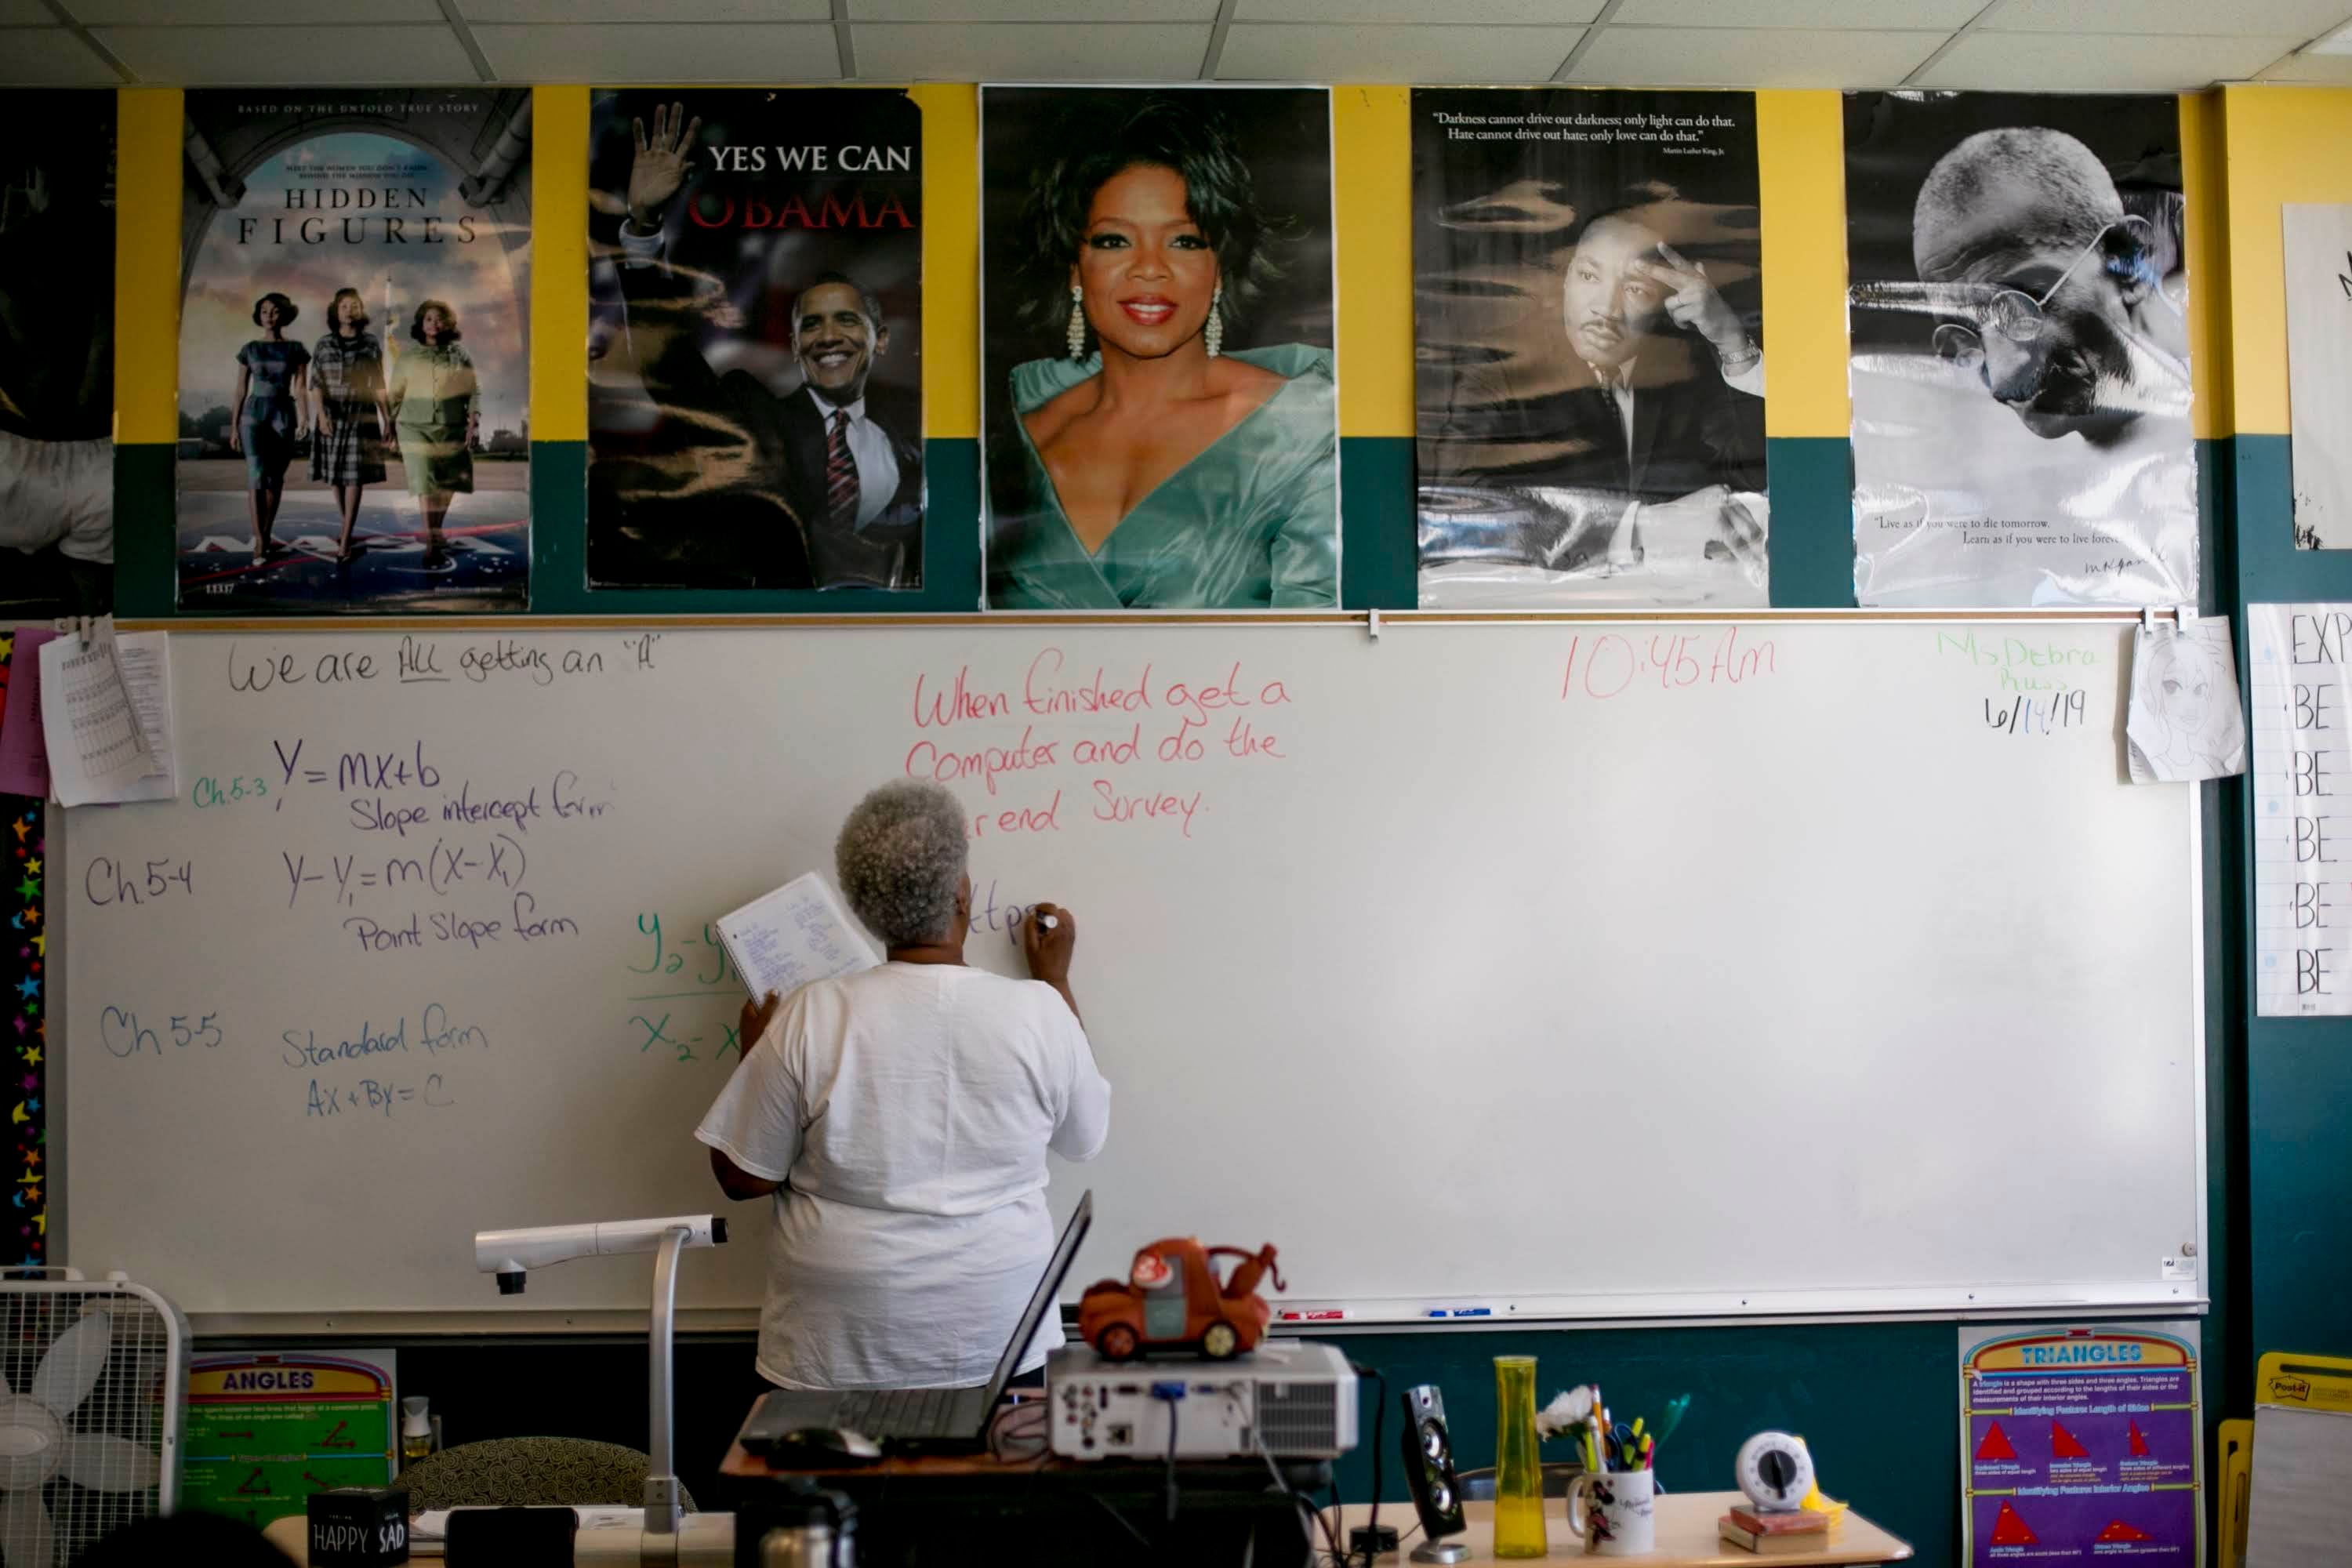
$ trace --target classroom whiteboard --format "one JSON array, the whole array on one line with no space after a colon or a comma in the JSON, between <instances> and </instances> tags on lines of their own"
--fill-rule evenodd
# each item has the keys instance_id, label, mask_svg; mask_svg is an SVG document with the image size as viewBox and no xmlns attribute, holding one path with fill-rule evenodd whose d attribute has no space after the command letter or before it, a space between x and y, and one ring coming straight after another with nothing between
<instances>
[{"instance_id":1,"label":"classroom whiteboard","mask_svg":"<svg viewBox=\"0 0 2352 1568\"><path fill-rule=\"evenodd\" d=\"M503 1301L470 1258L476 1229L713 1210L733 1216L734 1244L687 1258L680 1300L699 1310L752 1307L762 1290L765 1205L728 1205L688 1133L724 1078L740 992L703 922L830 858L838 823L866 788L903 773L948 777L973 815L974 962L1012 973L1014 911L1039 898L1068 903L1082 926L1075 986L1116 1100L1108 1151L1055 1177L1059 1213L1092 1185L1097 1221L1072 1292L1160 1234L1280 1248L1290 1305L1400 1320L1471 1303L1528 1318L2196 1302L2203 1193L2195 792L2118 782L2126 632L2117 626L1757 622L1669 625L1167 625L173 635L182 796L176 804L72 811L53 850L68 980L67 1261L127 1268L196 1314L518 1313L643 1308L646 1258L567 1263Z\"/></svg>"}]
</instances>

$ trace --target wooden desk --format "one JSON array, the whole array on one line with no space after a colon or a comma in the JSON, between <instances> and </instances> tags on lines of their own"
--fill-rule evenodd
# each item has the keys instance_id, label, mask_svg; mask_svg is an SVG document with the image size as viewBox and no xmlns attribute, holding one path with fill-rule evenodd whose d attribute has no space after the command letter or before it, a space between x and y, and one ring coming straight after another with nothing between
<instances>
[{"instance_id":1,"label":"wooden desk","mask_svg":"<svg viewBox=\"0 0 2352 1568\"><path fill-rule=\"evenodd\" d=\"M1567 1527L1564 1500L1546 1500L1548 1558L1594 1563L1644 1563L1655 1568L1758 1568L1759 1564L1821 1567L1906 1562L1913 1556L1912 1546L1851 1510L1824 1538L1817 1552L1759 1554L1721 1543L1717 1528L1722 1515L1745 1500L1738 1491L1665 1494L1656 1499L1656 1550L1638 1557L1589 1557ZM1446 1539L1469 1546L1472 1563L1493 1563L1493 1504L1470 1500L1465 1504L1467 1531ZM1383 1523L1393 1523L1405 1541L1402 1552L1379 1559L1383 1563L1402 1563L1421 1537L1411 1503L1384 1503L1381 1510ZM1348 1529L1370 1521L1369 1505L1350 1504L1341 1510L1336 1535L1344 1550Z\"/></svg>"}]
</instances>

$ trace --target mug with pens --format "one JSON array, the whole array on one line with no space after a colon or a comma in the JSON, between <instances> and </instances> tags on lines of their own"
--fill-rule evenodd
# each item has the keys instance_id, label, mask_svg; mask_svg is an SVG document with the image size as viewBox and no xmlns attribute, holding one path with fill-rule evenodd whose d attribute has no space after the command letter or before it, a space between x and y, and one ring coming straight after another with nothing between
<instances>
[{"instance_id":1,"label":"mug with pens","mask_svg":"<svg viewBox=\"0 0 2352 1568\"><path fill-rule=\"evenodd\" d=\"M1671 1401L1654 1429L1638 1415L1630 1426L1613 1419L1596 1384L1561 1394L1544 1413L1548 1435L1575 1437L1584 1469L1568 1496L1570 1530L1583 1539L1588 1555L1634 1556L1654 1551L1655 1458L1658 1448L1677 1428L1691 1397L1685 1394Z\"/></svg>"}]
</instances>

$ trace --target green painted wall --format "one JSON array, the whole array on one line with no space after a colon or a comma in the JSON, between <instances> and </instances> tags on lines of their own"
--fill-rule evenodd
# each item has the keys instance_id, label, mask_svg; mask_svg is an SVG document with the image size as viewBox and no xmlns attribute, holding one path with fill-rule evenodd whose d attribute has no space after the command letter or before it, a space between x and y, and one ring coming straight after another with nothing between
<instances>
[{"instance_id":1,"label":"green painted wall","mask_svg":"<svg viewBox=\"0 0 2352 1568\"><path fill-rule=\"evenodd\" d=\"M2250 1348L2352 1356L2352 1152L2345 1134L2352 1112L2352 1019L2263 1019L2255 1016L2251 988L2241 983L2234 1022L2245 1037L2245 1295ZM2352 600L2352 552L2298 552L2292 546L2289 437L2241 435L2227 444L2235 525L2227 585L2234 616L2249 603ZM2231 887L2246 910L2252 907L2252 792L2240 786L2231 819L2237 854ZM2252 924L2243 919L2234 924L2241 970L2251 962Z\"/></svg>"}]
</instances>

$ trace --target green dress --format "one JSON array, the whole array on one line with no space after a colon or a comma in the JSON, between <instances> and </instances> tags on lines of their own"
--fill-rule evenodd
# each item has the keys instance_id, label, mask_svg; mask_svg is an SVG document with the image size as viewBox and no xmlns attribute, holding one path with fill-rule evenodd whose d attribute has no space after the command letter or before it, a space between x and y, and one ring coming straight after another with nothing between
<instances>
[{"instance_id":1,"label":"green dress","mask_svg":"<svg viewBox=\"0 0 2352 1568\"><path fill-rule=\"evenodd\" d=\"M399 354L389 388L407 489L414 495L473 491L473 461L465 437L479 393L473 364L462 343L414 345Z\"/></svg>"},{"instance_id":2,"label":"green dress","mask_svg":"<svg viewBox=\"0 0 2352 1568\"><path fill-rule=\"evenodd\" d=\"M1230 357L1284 376L1286 384L1144 497L1090 555L1066 519L1042 459L1018 418L1100 371L1100 358L1036 360L1014 366L1011 380L1025 504L1017 516L992 508L988 568L992 608L1332 608L1338 598L1338 531L1334 372L1330 351L1298 344L1236 351Z\"/></svg>"}]
</instances>

